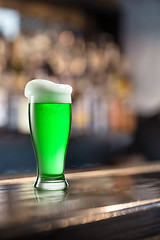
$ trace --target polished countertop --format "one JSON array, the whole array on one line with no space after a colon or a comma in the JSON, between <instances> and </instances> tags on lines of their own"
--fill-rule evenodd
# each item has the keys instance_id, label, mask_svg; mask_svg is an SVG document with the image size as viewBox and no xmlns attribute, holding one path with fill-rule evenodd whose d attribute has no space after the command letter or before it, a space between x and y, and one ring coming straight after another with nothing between
<instances>
[{"instance_id":1,"label":"polished countertop","mask_svg":"<svg viewBox=\"0 0 160 240\"><path fill-rule=\"evenodd\" d=\"M35 175L9 176L1 177L0 182L0 239L33 239L36 237L48 239L63 239L67 237L71 239L87 239L96 239L100 237L110 239L152 239L152 236L156 236L160 235L160 163L146 164L134 167L114 168L110 168L102 167L98 169L93 168L88 170L67 172L66 177L69 183L69 187L67 191L36 191L33 186L35 179Z\"/></svg>"}]
</instances>

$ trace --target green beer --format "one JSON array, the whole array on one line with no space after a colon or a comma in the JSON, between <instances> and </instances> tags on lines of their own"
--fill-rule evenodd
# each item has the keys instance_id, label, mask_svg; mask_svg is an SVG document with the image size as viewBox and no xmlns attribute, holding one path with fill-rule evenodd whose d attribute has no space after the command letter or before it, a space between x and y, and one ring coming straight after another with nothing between
<instances>
[{"instance_id":1,"label":"green beer","mask_svg":"<svg viewBox=\"0 0 160 240\"><path fill-rule=\"evenodd\" d=\"M32 140L34 148L37 161L37 179L35 183L35 187L39 189L54 190L61 190L67 187L67 182L64 175L65 158L68 141L70 132L71 122L71 88L69 85L55 84L46 80L32 80L26 87L25 94L29 99L29 122Z\"/></svg>"},{"instance_id":2,"label":"green beer","mask_svg":"<svg viewBox=\"0 0 160 240\"><path fill-rule=\"evenodd\" d=\"M31 132L32 139L34 147L37 160L38 174L40 174L43 179L47 178L64 179L64 169L66 149L68 141L70 131L71 115L71 104L55 103L34 103L29 105L29 121Z\"/></svg>"}]
</instances>

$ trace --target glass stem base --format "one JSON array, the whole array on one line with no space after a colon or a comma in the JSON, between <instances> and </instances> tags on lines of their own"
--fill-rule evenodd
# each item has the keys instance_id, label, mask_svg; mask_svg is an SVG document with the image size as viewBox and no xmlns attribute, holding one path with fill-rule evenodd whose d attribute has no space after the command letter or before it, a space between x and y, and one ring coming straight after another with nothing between
<instances>
[{"instance_id":1,"label":"glass stem base","mask_svg":"<svg viewBox=\"0 0 160 240\"><path fill-rule=\"evenodd\" d=\"M34 185L35 188L39 190L62 190L68 188L68 186L69 186L67 181L64 179L60 180L54 179L48 179L46 178L44 179L40 177L37 177L37 179Z\"/></svg>"}]
</instances>

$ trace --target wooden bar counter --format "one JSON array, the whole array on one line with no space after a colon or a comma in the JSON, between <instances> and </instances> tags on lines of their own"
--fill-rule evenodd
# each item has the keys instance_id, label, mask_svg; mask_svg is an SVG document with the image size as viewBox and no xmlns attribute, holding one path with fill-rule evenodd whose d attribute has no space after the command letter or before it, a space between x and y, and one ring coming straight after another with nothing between
<instances>
[{"instance_id":1,"label":"wooden bar counter","mask_svg":"<svg viewBox=\"0 0 160 240\"><path fill-rule=\"evenodd\" d=\"M155 163L146 165L128 168L110 169L103 167L100 169L93 169L81 171L67 172L66 177L70 186L67 191L36 191L33 187L35 176L28 175L18 176L1 177L0 184L0 239L66 239L116 239L120 240L135 239L160 239L160 163Z\"/></svg>"}]
</instances>

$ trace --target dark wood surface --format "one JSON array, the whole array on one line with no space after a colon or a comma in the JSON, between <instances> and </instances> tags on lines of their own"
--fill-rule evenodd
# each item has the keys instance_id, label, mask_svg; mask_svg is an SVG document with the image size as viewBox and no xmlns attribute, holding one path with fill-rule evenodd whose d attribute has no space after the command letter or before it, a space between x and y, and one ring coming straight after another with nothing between
<instances>
[{"instance_id":1,"label":"dark wood surface","mask_svg":"<svg viewBox=\"0 0 160 240\"><path fill-rule=\"evenodd\" d=\"M102 168L98 170L94 170L78 172L67 173L66 176L70 186L68 191L52 191L38 192L32 187L35 180L35 176L27 175L1 178L0 183L0 239L37 239L41 238L50 239L99 239L147 239L156 239L160 233L160 164L155 163L151 165L118 169L108 169Z\"/></svg>"}]
</instances>

